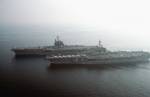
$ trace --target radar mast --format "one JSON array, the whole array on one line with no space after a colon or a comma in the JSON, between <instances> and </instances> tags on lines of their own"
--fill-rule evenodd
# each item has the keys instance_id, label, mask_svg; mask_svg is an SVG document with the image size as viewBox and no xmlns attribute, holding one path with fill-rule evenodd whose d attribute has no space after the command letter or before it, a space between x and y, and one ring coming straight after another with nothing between
<instances>
[{"instance_id":1,"label":"radar mast","mask_svg":"<svg viewBox=\"0 0 150 97\"><path fill-rule=\"evenodd\" d=\"M58 35L57 34L54 45L56 48L60 48L64 46L64 45L63 41L60 40Z\"/></svg>"},{"instance_id":2,"label":"radar mast","mask_svg":"<svg viewBox=\"0 0 150 97\"><path fill-rule=\"evenodd\" d=\"M104 46L102 45L100 39L99 41L99 45L97 46L102 47Z\"/></svg>"}]
</instances>

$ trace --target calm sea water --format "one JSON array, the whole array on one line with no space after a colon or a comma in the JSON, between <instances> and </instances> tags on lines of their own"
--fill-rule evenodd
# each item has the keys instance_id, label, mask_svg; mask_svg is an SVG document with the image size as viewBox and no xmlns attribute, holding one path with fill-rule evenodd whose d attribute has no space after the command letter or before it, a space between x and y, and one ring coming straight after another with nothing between
<instances>
[{"instance_id":1,"label":"calm sea water","mask_svg":"<svg viewBox=\"0 0 150 97\"><path fill-rule=\"evenodd\" d=\"M48 97L150 97L150 63L136 64L128 65L109 66L104 68L100 67L70 67L58 68L60 67L52 68L48 67L49 62L43 58L15 58L13 53L10 49L13 47L20 47L37 46L42 45L40 46L46 45L52 44L55 34L47 34L54 29L45 30L41 28L31 29L33 28L23 28L17 27L19 28L9 27L1 27L0 30L0 89L1 87L0 95L4 97L7 96L14 96L23 97L32 96L39 97L37 96Z\"/></svg>"}]
</instances>

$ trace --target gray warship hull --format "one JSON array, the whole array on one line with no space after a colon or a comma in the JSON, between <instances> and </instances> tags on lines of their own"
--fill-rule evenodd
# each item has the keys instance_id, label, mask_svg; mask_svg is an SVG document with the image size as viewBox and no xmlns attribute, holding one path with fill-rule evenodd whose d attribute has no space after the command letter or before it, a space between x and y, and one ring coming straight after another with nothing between
<instances>
[{"instance_id":1,"label":"gray warship hull","mask_svg":"<svg viewBox=\"0 0 150 97\"><path fill-rule=\"evenodd\" d=\"M15 53L15 56L47 56L62 55L77 54L86 53L92 50L97 51L97 50L101 52L105 52L105 48L100 48L96 46L86 46L74 45L70 45L68 46L64 46L60 48L58 48L54 46L41 47L37 48L39 47L35 48L15 48L11 50Z\"/></svg>"},{"instance_id":2,"label":"gray warship hull","mask_svg":"<svg viewBox=\"0 0 150 97\"><path fill-rule=\"evenodd\" d=\"M105 53L96 55L92 56L94 55L75 55L59 56L47 57L48 60L50 60L50 64L53 65L57 66L66 65L70 66L75 65L85 66L102 65L120 64L128 64L133 63L148 62L149 60L149 53L143 52L108 52L110 53Z\"/></svg>"},{"instance_id":3,"label":"gray warship hull","mask_svg":"<svg viewBox=\"0 0 150 97\"><path fill-rule=\"evenodd\" d=\"M89 65L99 65L114 64L125 64L130 63L128 64L133 63L139 63L148 62L149 61L147 57L147 60L146 58L142 59L141 58L137 59L131 58L133 59L124 59L126 58L119 60L120 59L114 60L110 59L104 60L90 61L80 62L50 62L51 65L86 65L84 66Z\"/></svg>"},{"instance_id":4,"label":"gray warship hull","mask_svg":"<svg viewBox=\"0 0 150 97\"><path fill-rule=\"evenodd\" d=\"M94 51L98 52L96 51L101 52L105 52L106 50L106 48L102 47L100 43L99 46L91 46L75 45L64 45L63 41L59 40L59 38L58 36L55 40L54 45L52 46L37 47L27 48L13 48L12 50L15 54L15 56L46 56L61 55L76 54L84 53L88 53L89 51L92 52L90 51L94 52L92 51L96 52Z\"/></svg>"}]
</instances>

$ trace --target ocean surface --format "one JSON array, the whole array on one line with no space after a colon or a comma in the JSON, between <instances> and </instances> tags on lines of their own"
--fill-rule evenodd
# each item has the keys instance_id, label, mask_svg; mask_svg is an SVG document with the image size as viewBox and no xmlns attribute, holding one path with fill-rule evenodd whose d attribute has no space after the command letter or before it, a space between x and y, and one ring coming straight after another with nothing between
<instances>
[{"instance_id":1,"label":"ocean surface","mask_svg":"<svg viewBox=\"0 0 150 97\"><path fill-rule=\"evenodd\" d=\"M14 54L11 50L11 48L16 47L22 47L43 46L53 44L53 40L56 34L50 34L48 33L56 31L52 28L45 30L42 28L22 27L7 27L0 27L0 90L0 96L3 97L9 96L10 97L14 96L21 97L61 97L150 97L150 63L129 64L123 65L121 64L116 66L100 67L102 66L96 67L62 67L58 67L52 68L48 66L49 62L41 57L34 57L26 58L28 57L16 58L15 59ZM63 29L57 29L56 32Z\"/></svg>"}]
</instances>

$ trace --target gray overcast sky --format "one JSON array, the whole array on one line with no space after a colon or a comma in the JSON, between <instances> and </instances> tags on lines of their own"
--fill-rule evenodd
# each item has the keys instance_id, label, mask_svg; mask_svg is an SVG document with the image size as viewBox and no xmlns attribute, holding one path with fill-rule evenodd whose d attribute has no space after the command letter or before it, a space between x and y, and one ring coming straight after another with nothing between
<instances>
[{"instance_id":1,"label":"gray overcast sky","mask_svg":"<svg viewBox=\"0 0 150 97\"><path fill-rule=\"evenodd\" d=\"M83 25L87 27L92 27L96 29L98 31L105 31L103 32L98 32L101 34L94 34L97 35L103 35L104 40L109 38L109 43L107 44L110 44L110 38L112 38L114 45L122 47L128 46L132 46L137 47L142 49L142 48L150 50L150 43L149 45L150 39L150 5L150 1L148 0L0 0L0 20L1 24L25 24L23 25L32 24L39 24L43 25L52 24L71 25L69 24L78 25ZM89 36L93 34L91 33L86 33L90 35Z\"/></svg>"}]
</instances>

